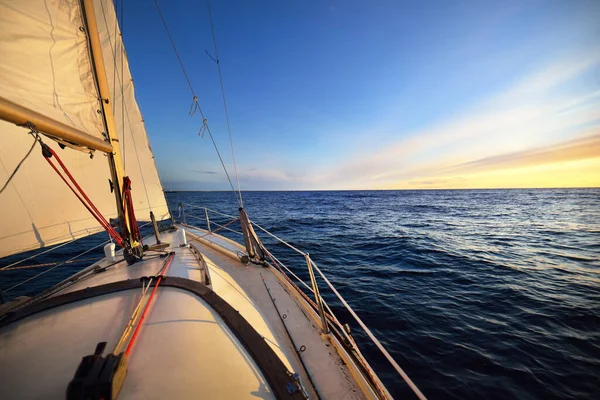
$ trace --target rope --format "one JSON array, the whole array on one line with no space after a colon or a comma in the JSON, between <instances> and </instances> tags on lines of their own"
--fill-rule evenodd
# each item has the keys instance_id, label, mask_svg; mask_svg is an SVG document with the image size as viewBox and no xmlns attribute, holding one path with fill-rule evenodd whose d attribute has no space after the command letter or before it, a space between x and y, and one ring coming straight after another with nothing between
<instances>
[{"instance_id":1,"label":"rope","mask_svg":"<svg viewBox=\"0 0 600 400\"><path fill-rule=\"evenodd\" d=\"M202 235L200 235L193 233L189 232L190 235L196 240L205 238L207 236L212 235L220 230L233 223L239 220L239 217L235 220L231 221L223 226L215 230ZM187 227L193 229L204 230L201 228L195 227L195 226L184 223L183 222L182 226Z\"/></svg>"},{"instance_id":2,"label":"rope","mask_svg":"<svg viewBox=\"0 0 600 400\"><path fill-rule=\"evenodd\" d=\"M154 277L150 277L147 287L143 283L142 290L142 295L127 325L125 330L122 335L119 341L115 347L114 354L120 353L125 342L131 332L139 314L141 310L144 298L152 284ZM166 263L169 262L170 264L170 257L159 268L154 275L159 275L161 271L165 268Z\"/></svg>"},{"instance_id":3,"label":"rope","mask_svg":"<svg viewBox=\"0 0 600 400\"><path fill-rule=\"evenodd\" d=\"M2 291L6 293L26 283L59 267L63 265L71 262L79 257L88 253L97 248L109 243L109 241L105 241L73 257L68 260L57 265L32 277L25 280L6 289Z\"/></svg>"},{"instance_id":4,"label":"rope","mask_svg":"<svg viewBox=\"0 0 600 400\"><path fill-rule=\"evenodd\" d=\"M229 182L235 197L236 197L236 200L240 206L241 208L241 200L239 199L232 182L228 172L226 168L219 150L217 146L211 131L208 125L205 120L206 126L206 130L209 134L209 136L212 142L218 156L225 173L227 178Z\"/></svg>"},{"instance_id":5,"label":"rope","mask_svg":"<svg viewBox=\"0 0 600 400\"><path fill-rule=\"evenodd\" d=\"M243 235L243 233L226 227L217 223L213 221L210 221L210 223L211 223L225 229L226 230L230 231L239 235Z\"/></svg>"},{"instance_id":6,"label":"rope","mask_svg":"<svg viewBox=\"0 0 600 400\"><path fill-rule=\"evenodd\" d=\"M157 0L154 0L154 3L166 32L174 51L178 61L187 83L190 90L195 98L196 96L193 88L182 61L171 35L165 20L158 4ZM204 116L200 107L198 103L198 106L203 117Z\"/></svg>"},{"instance_id":7,"label":"rope","mask_svg":"<svg viewBox=\"0 0 600 400\"><path fill-rule=\"evenodd\" d=\"M34 254L30 256L3 267L0 268L0 271L13 269L13 267L24 262L35 258L39 256L43 255L70 244L79 239L80 238L76 238L69 241L60 244L50 248L42 252ZM151 224L151 221L139 227L142 228ZM109 234L109 241L106 242L113 241Z\"/></svg>"},{"instance_id":8,"label":"rope","mask_svg":"<svg viewBox=\"0 0 600 400\"><path fill-rule=\"evenodd\" d=\"M130 225L132 236L135 242L141 242L142 238L135 215L132 197L131 192L131 181L129 177L124 177L123 192L122 200L123 202L123 210L127 210L127 215ZM130 235L124 235L128 237Z\"/></svg>"},{"instance_id":9,"label":"rope","mask_svg":"<svg viewBox=\"0 0 600 400\"><path fill-rule=\"evenodd\" d=\"M319 273L326 283L358 323L365 332L407 384L419 399L423 400L427 399L414 383L397 363L373 334L344 299L343 298L313 261L309 258L310 262L315 269ZM250 222L255 226L272 237L299 253L305 256L305 253L279 238L253 222ZM267 254L276 266L274 258L269 251L265 249ZM303 292L298 289L305 299L316 306ZM297 287L288 277L287 279L292 285ZM287 277L287 275L279 268L283 275ZM297 277L296 277L300 282L305 283ZM367 370L370 374L370 370L367 367ZM372 381L376 384L375 380Z\"/></svg>"},{"instance_id":10,"label":"rope","mask_svg":"<svg viewBox=\"0 0 600 400\"><path fill-rule=\"evenodd\" d=\"M363 322L349 305L343 298L323 273L312 260L310 260L311 264L338 298L340 301L350 313L381 352L412 390L420 400L426 400L425 396L392 357L370 330Z\"/></svg>"},{"instance_id":11,"label":"rope","mask_svg":"<svg viewBox=\"0 0 600 400\"><path fill-rule=\"evenodd\" d=\"M71 240L56 246L48 249L40 253L38 253L28 257L12 263L7 266L0 268L0 271L7 269L11 269L11 267L15 266L25 261L31 260L32 259L36 257L50 252L67 245L73 242L78 239L73 239Z\"/></svg>"},{"instance_id":12,"label":"rope","mask_svg":"<svg viewBox=\"0 0 600 400\"><path fill-rule=\"evenodd\" d=\"M211 235L217 232L222 229L226 229L227 226L239 221L239 218L237 218L223 225L218 228L203 235L193 235L196 236L198 238L203 238L207 236Z\"/></svg>"},{"instance_id":13,"label":"rope","mask_svg":"<svg viewBox=\"0 0 600 400\"><path fill-rule=\"evenodd\" d=\"M54 150L44 143L40 142L42 145L44 158L57 173L60 177L97 221L122 248L125 244L123 239L104 217L82 189L68 170ZM60 166L71 182L70 184L65 177L51 160L52 156L56 159Z\"/></svg>"},{"instance_id":14,"label":"rope","mask_svg":"<svg viewBox=\"0 0 600 400\"><path fill-rule=\"evenodd\" d=\"M115 354L120 353L124 344L129 336L134 325L141 310L144 298L152 284L154 277L150 277L149 281L147 286L143 284L142 289L142 295L132 315L129 320L125 330L122 335L113 352ZM166 265L172 261L170 256L159 268L154 275L158 275L164 270ZM169 256L173 255L175 253L169 253Z\"/></svg>"},{"instance_id":15,"label":"rope","mask_svg":"<svg viewBox=\"0 0 600 400\"><path fill-rule=\"evenodd\" d=\"M0 195L3 192L14 177L24 162L29 156L32 152L36 144L39 139L39 135L36 131L32 130L30 134L34 135L34 141L32 145L29 150L23 158L17 165L13 172L12 172L0 191Z\"/></svg>"},{"instance_id":16,"label":"rope","mask_svg":"<svg viewBox=\"0 0 600 400\"><path fill-rule=\"evenodd\" d=\"M215 225L223 229L230 231L239 235L243 235L243 233L233 229L227 228L228 227L217 223L213 221L210 221L210 223ZM187 217L201 221L205 221L205 219L203 218L191 215L187 215ZM218 232L215 229L214 231L210 231L210 233ZM236 218L233 222L240 220L238 219L240 218Z\"/></svg>"},{"instance_id":17,"label":"rope","mask_svg":"<svg viewBox=\"0 0 600 400\"><path fill-rule=\"evenodd\" d=\"M232 137L227 105L221 69L215 32L212 14L210 4L210 0L207 0L207 5L209 16L214 48L215 56L215 62L217 65L223 102L225 114L230 145L234 167L237 183L238 191L239 195L240 207L243 207L243 203L240 184L235 155Z\"/></svg>"},{"instance_id":18,"label":"rope","mask_svg":"<svg viewBox=\"0 0 600 400\"><path fill-rule=\"evenodd\" d=\"M122 350L122 349L134 326L140 311L146 295L150 287L152 282L152 278L148 281L148 285L143 284L142 289L142 294L139 301L130 318L122 335L113 352L115 354L119 354Z\"/></svg>"},{"instance_id":19,"label":"rope","mask_svg":"<svg viewBox=\"0 0 600 400\"><path fill-rule=\"evenodd\" d=\"M199 103L199 102L188 75L186 71L180 56L160 8L157 0L154 0L154 3L165 30L175 54L188 86L193 97L192 101L192 105L190 109L190 115L194 114L197 109L200 113L203 121L203 125L200 129L199 135L205 131L208 132L212 142L228 180L237 202L241 207L242 205L241 198L239 198L228 172L210 129L206 118ZM235 165L235 158L234 163Z\"/></svg>"},{"instance_id":20,"label":"rope","mask_svg":"<svg viewBox=\"0 0 600 400\"><path fill-rule=\"evenodd\" d=\"M41 267L46 267L58 264L59 262L48 262L50 263L45 263L29 265L24 266L10 267L4 267L0 269L0 271L9 271L25 269L29 269ZM76 261L64 262L65 264L69 263L80 262L84 262L96 260L98 258L87 258L85 259L81 259Z\"/></svg>"},{"instance_id":21,"label":"rope","mask_svg":"<svg viewBox=\"0 0 600 400\"><path fill-rule=\"evenodd\" d=\"M317 304L304 293L289 277L281 268L278 264L279 262L286 270L290 271L285 265L278 260L266 249L264 249L266 253L271 259L276 268L279 270L282 275L295 290L316 310L318 310ZM327 319L334 324L337 325L337 329L348 339L349 343L352 343L355 351L356 345L352 337L349 336L331 309L320 295L320 297L322 302L329 312L330 313L325 313ZM370 376L371 381L378 392L381 398L387 398L386 394L382 387L378 383L369 366L359 358L357 361L360 362L366 372ZM292 273L293 276L306 286L309 287L302 280ZM310 288L308 289L314 293L314 291ZM310 262L314 265L311 259ZM277 260L278 263L274 261Z\"/></svg>"},{"instance_id":22,"label":"rope","mask_svg":"<svg viewBox=\"0 0 600 400\"><path fill-rule=\"evenodd\" d=\"M311 292L314 293L313 289L308 286L305 282L296 275L270 252L264 247L264 251L271 260L276 269L280 272L282 276L304 299L308 303L316 310L318 309L316 303L294 283L291 279L282 269L282 267L285 269ZM327 309L326 316L331 323L330 327L334 328L346 337L356 351L356 344L353 338L346 331L330 307L321 296L321 300L323 304ZM372 380L380 393L385 393L378 385L370 372L370 368L359 359L361 363L373 379ZM196 240L201 239L218 231L219 229L202 235L191 234ZM185 224L183 225L188 227L198 229L190 225ZM382 397L386 397L383 394Z\"/></svg>"},{"instance_id":23,"label":"rope","mask_svg":"<svg viewBox=\"0 0 600 400\"><path fill-rule=\"evenodd\" d=\"M313 307L317 308L317 305L293 282L281 268L282 267L307 289L309 292L314 294L314 290L309 286L300 278L294 273L284 264L277 258L266 248L264 250L273 262L273 264L281 273L292 286L296 288L296 289L307 301L313 305ZM323 304L327 309L328 313L325 314L329 320L334 323L339 327L342 325L339 320L325 300L321 296L321 300ZM353 342L352 337L347 335L345 329L339 329L344 333L347 338Z\"/></svg>"},{"instance_id":24,"label":"rope","mask_svg":"<svg viewBox=\"0 0 600 400\"><path fill-rule=\"evenodd\" d=\"M191 208L204 209L210 212L221 215L227 217L234 218L238 218L238 216L236 216L219 212L206 207L194 205L192 204L180 202L181 205L183 205L187 206Z\"/></svg>"},{"instance_id":25,"label":"rope","mask_svg":"<svg viewBox=\"0 0 600 400\"><path fill-rule=\"evenodd\" d=\"M283 244L302 255L305 256L308 254L298 249L290 244L286 242L282 239L271 233L257 224L251 221L251 224L258 228L270 236L274 238Z\"/></svg>"},{"instance_id":26,"label":"rope","mask_svg":"<svg viewBox=\"0 0 600 400\"><path fill-rule=\"evenodd\" d=\"M161 282L169 267L170 266L176 252L171 252L167 260L165 265L162 270L151 294L145 306L135 330L125 352L128 357L134 345L139 334L140 329L146 316L153 299L156 293L157 289Z\"/></svg>"}]
</instances>

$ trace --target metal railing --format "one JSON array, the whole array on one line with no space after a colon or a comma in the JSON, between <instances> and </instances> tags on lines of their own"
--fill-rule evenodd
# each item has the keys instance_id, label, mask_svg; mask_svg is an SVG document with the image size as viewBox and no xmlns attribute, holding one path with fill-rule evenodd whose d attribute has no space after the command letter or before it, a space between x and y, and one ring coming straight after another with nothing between
<instances>
[{"instance_id":1,"label":"metal railing","mask_svg":"<svg viewBox=\"0 0 600 400\"><path fill-rule=\"evenodd\" d=\"M54 246L42 251L39 251L30 256L11 263L5 266L0 267L0 273L4 271L8 272L21 269L37 268L50 267L43 271L16 283L7 288L0 288L0 294L2 297L7 296L13 297L10 292L62 266L82 262L89 262L93 261L92 265L103 258L104 256L98 255L97 257L80 259L80 257L93 251L96 250L112 241L109 236L109 240L103 241L92 246L64 261L59 261L34 265L20 266L24 261L31 261L41 256L46 256L50 253L56 250L85 238L77 238ZM67 279L72 281L75 277L79 277L79 272ZM150 225L152 221L139 226L140 229ZM32 299L36 298L41 294L37 293ZM41 292L46 293L47 289ZM87 271L86 267L83 271Z\"/></svg>"},{"instance_id":2,"label":"metal railing","mask_svg":"<svg viewBox=\"0 0 600 400\"><path fill-rule=\"evenodd\" d=\"M336 316L331 308L322 297L317 282L315 272L321 277L330 290L363 330L367 336L396 371L413 391L418 398L422 400L427 399L424 395L356 313L312 259L309 254L301 250L254 222L250 221L253 226L268 236L302 256L306 263L309 277L311 281L309 285L269 251L264 247L265 252L269 257L274 265L315 309L318 313L320 319L322 332L326 334L330 333L330 328L334 328L337 334L346 339L347 343L351 344L356 352L361 355L353 338L350 334L347 325L342 324ZM213 213L222 217L232 218L235 222L239 217L200 206L180 202L180 216L189 217L199 220L205 220L209 234L215 233L217 230L224 229L243 235L241 232L230 229L223 225L231 223L219 224L210 220L209 213ZM204 211L205 218L201 218L185 214L184 206ZM290 275L314 296L314 301L291 280ZM216 230L211 230L211 224L220 227ZM367 367L368 372L371 367Z\"/></svg>"}]
</instances>

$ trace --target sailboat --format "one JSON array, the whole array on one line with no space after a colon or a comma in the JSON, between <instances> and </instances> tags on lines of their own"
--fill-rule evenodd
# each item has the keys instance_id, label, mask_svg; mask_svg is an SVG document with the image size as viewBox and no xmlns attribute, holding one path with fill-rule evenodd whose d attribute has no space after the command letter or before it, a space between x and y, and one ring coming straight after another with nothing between
<instances>
[{"instance_id":1,"label":"sailboat","mask_svg":"<svg viewBox=\"0 0 600 400\"><path fill-rule=\"evenodd\" d=\"M321 295L321 290L330 289L419 398L425 397L356 314L307 253L263 230L304 257L311 282L304 282L266 248L255 231L264 229L251 220L240 203L239 215L229 217L242 228L243 244L219 234L229 223L212 230L206 208L207 228L185 223L170 223L166 229L159 229L158 221L171 219L138 103L112 0L0 0L0 131L2 142L0 162L5 183L0 194L0 258L42 248L50 249L105 230L110 238L104 247L105 257L33 297L5 298L0 307L0 397L7 399L65 398L70 399L187 398L386 399L392 396L361 353L346 322L340 321ZM140 224L151 224L154 233L144 238L140 232Z\"/></svg>"}]
</instances>

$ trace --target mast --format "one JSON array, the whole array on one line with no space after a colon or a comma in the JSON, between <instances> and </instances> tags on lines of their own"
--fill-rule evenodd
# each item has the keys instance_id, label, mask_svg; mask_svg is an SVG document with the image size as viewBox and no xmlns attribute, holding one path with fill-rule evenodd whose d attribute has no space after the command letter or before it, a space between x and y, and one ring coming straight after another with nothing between
<instances>
[{"instance_id":1,"label":"mast","mask_svg":"<svg viewBox=\"0 0 600 400\"><path fill-rule=\"evenodd\" d=\"M33 154L33 140L55 141L54 146L73 148L59 153L81 186L76 192L87 192L101 216L119 219L114 226L124 240L118 240L124 248L136 248L136 242L142 242L136 219L147 220L152 210L159 221L170 215L138 103L125 50L117 50L122 64L119 71L114 60L113 43L122 44L116 13L112 0L75 1L49 0L30 0L22 1L0 0L3 16L0 20L0 126L4 149L0 153L0 164L21 168L19 175L0 170L0 175L10 177L10 182L0 196L0 208L8 211L1 214L0 256L53 245L90 235L108 227L108 223L100 222L88 208L78 206L82 199L66 190L70 185L54 190L63 176L48 168L49 157L40 157ZM135 162L124 164L130 158Z\"/></svg>"},{"instance_id":2,"label":"mast","mask_svg":"<svg viewBox=\"0 0 600 400\"><path fill-rule=\"evenodd\" d=\"M114 190L119 220L120 227L122 234L127 233L125 253L130 250L136 255L141 257L142 253L141 245L133 238L130 219L123 206L123 185L125 174L115 121L113 112L109 86L102 54L101 44L94 9L93 0L82 0L81 4L84 22L87 26L88 38L91 50L92 68L95 75L102 106L105 127L108 139L113 148L113 152L108 154L108 159Z\"/></svg>"}]
</instances>

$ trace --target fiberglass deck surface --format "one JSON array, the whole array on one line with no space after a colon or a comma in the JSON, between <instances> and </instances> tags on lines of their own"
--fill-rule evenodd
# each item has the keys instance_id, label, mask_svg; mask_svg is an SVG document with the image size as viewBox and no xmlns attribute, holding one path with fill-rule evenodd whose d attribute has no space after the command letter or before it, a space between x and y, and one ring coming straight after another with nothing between
<instances>
[{"instance_id":1,"label":"fiberglass deck surface","mask_svg":"<svg viewBox=\"0 0 600 400\"><path fill-rule=\"evenodd\" d=\"M320 397L338 399L363 398L362 394L357 388L346 367L332 346L321 335L316 320L307 316L308 311L301 308L280 282L273 270L252 264L244 265L238 261L226 256L211 246L204 244L208 241L224 246L233 254L245 252L243 246L217 235L208 235L205 230L187 228L191 236L201 239L191 241L205 256L210 269L213 282L213 290L233 305L233 301L226 296L227 285L235 286L237 281L242 288L246 296L253 301L278 337L287 339L287 333L265 286L269 288L281 314L286 316L284 322L297 348L304 346L306 350L295 357L301 357ZM295 355L290 339L284 341L289 348L288 354ZM218 277L222 277L223 282L218 282ZM208 262L214 260L219 262Z\"/></svg>"},{"instance_id":2,"label":"fiberglass deck surface","mask_svg":"<svg viewBox=\"0 0 600 400\"><path fill-rule=\"evenodd\" d=\"M271 398L272 393L259 369L221 318L200 299L179 289L165 287L159 289L130 358L127 376L119 398L185 398L201 396L208 398ZM261 266L241 264L234 254L244 251L239 245L222 237L186 227L189 232L188 241L200 251L208 267L213 290L243 316L266 341L289 369L298 372L311 398L330 398L334 399L363 398L348 370L327 338L322 338L313 311L302 307L281 283L276 271ZM139 290L128 290L70 304L33 315L0 329L0 386L8 398L45 398L64 397L65 390L82 356L92 353L97 342L108 341L107 352L114 347L139 299ZM149 254L143 262L128 266L123 262L71 285L63 293L122 280L156 275L165 259ZM176 232L161 233L161 241L172 245L165 250L176 252L166 275L201 281L200 264L188 246L180 248ZM280 313L285 315L285 328L265 287L270 289ZM286 326L297 349L303 346L307 349L298 355L286 331ZM311 379L304 372L299 356L303 360ZM146 244L153 244L154 237L145 239ZM227 247L224 252L217 245Z\"/></svg>"}]
</instances>

